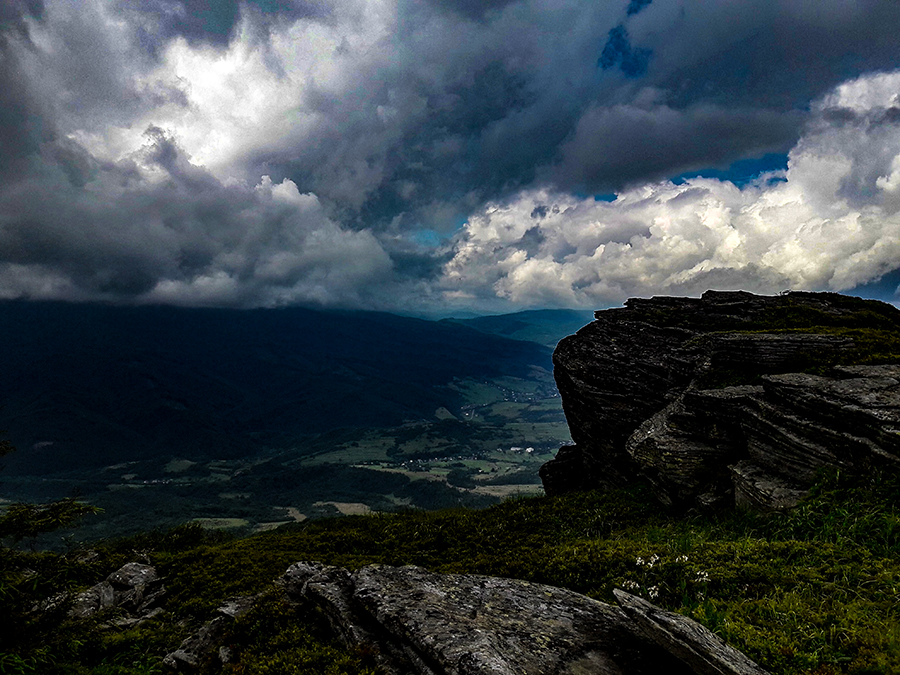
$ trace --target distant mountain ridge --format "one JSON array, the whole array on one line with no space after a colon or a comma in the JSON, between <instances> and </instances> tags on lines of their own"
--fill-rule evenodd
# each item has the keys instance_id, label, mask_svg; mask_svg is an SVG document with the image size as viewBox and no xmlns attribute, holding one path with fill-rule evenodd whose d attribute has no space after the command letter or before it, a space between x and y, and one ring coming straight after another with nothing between
<instances>
[{"instance_id":1,"label":"distant mountain ridge","mask_svg":"<svg viewBox=\"0 0 900 675\"><path fill-rule=\"evenodd\" d=\"M529 310L507 314L458 319L452 318L443 321L461 324L485 333L499 335L513 339L536 342L554 348L560 339L575 332L594 319L592 310L546 309L544 310Z\"/></svg>"},{"instance_id":2,"label":"distant mountain ridge","mask_svg":"<svg viewBox=\"0 0 900 675\"><path fill-rule=\"evenodd\" d=\"M551 369L551 350L544 346L479 332L461 322L435 322L374 312L326 311L297 308L244 310L137 307L13 301L0 303L0 323L5 327L0 360L0 428L20 451L5 459L6 471L35 473L104 465L152 456L231 457L290 442L293 437L349 426L388 426L433 416L436 408L458 404L459 393L448 386L455 379L526 375L532 368Z\"/></svg>"}]
</instances>

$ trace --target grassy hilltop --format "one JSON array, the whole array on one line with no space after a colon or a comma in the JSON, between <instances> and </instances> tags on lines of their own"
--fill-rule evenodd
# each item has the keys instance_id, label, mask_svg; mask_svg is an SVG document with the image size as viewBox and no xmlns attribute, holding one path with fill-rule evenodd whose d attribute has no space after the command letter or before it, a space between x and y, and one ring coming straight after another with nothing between
<instances>
[{"instance_id":1,"label":"grassy hilltop","mask_svg":"<svg viewBox=\"0 0 900 675\"><path fill-rule=\"evenodd\" d=\"M900 673L900 480L876 475L855 481L834 474L824 476L811 497L793 512L766 516L743 513L676 519L659 512L640 485L628 491L511 500L482 511L460 510L346 517L304 523L242 539L205 531L195 525L96 546L96 555L3 552L3 622L0 672L123 675L161 673L161 657L201 624L228 596L264 592L292 561L313 560L355 568L369 563L416 564L437 571L502 575L565 587L610 602L613 587L625 588L701 622L774 673ZM237 622L229 639L239 658L218 672L249 675L375 672L364 653L346 653L331 640L311 607L289 607L272 593L255 610ZM79 623L66 620L64 611L30 613L33 604L58 592L91 585L125 562L146 558L158 566L171 593L164 613L142 625L122 630L101 627L110 615Z\"/></svg>"},{"instance_id":2,"label":"grassy hilltop","mask_svg":"<svg viewBox=\"0 0 900 675\"><path fill-rule=\"evenodd\" d=\"M460 509L355 515L294 523L243 538L191 525L110 541L65 553L33 553L0 547L0 673L139 675L164 672L161 659L213 615L216 607L232 595L264 593L256 608L235 623L227 639L236 658L228 665L204 672L237 675L375 674L370 653L344 651L323 628L325 623L312 606L287 606L270 585L293 561L312 560L353 568L372 563L421 565L433 571L507 576L563 587L612 603L612 589L623 588L702 623L773 673L791 675L866 675L900 673L900 476L875 473L857 478L834 472L822 475L807 499L790 512L767 514L735 512L678 517L662 512L640 483L619 491L578 493L559 497L514 498L483 510ZM128 561L146 560L157 566L170 592L163 613L136 627L112 628L109 614L78 622L66 619L66 601L36 612L42 601L89 587ZM855 362L874 363L899 360L900 343L897 317L868 312L869 306L851 302L847 316L837 323L825 317L784 313L740 330L844 331L856 339ZM803 365L812 372L835 364L812 361ZM663 323L679 317L657 317Z\"/></svg>"}]
</instances>

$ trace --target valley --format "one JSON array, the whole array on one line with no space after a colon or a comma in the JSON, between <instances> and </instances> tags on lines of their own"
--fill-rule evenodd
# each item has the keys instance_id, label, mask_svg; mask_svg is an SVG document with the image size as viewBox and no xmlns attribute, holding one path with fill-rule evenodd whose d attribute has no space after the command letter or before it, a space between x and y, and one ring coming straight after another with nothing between
<instances>
[{"instance_id":1,"label":"valley","mask_svg":"<svg viewBox=\"0 0 900 675\"><path fill-rule=\"evenodd\" d=\"M590 312L529 312L477 320L435 322L361 312L185 310L7 303L0 305L0 316L22 328L0 360L0 376L21 386L7 392L0 422L18 451L4 458L0 495L4 501L46 502L73 495L104 510L68 534L70 541L108 538L190 522L243 534L333 515L445 508L482 508L514 496L541 494L538 468L571 439L550 369L551 346ZM503 333L535 337L546 344L504 337Z\"/></svg>"},{"instance_id":2,"label":"valley","mask_svg":"<svg viewBox=\"0 0 900 675\"><path fill-rule=\"evenodd\" d=\"M570 441L559 398L550 382L535 379L517 381L507 378L498 383L463 381L454 384L472 400L454 411L440 407L432 420L411 421L395 427L343 428L306 438L289 448L255 454L251 457L192 460L181 457L138 460L78 471L4 477L3 490L8 499L44 501L74 494L104 509L101 515L89 518L70 534L79 540L105 538L188 522L241 534L262 531L312 518L414 509L481 508L510 497L542 494L538 468L553 456L560 445Z\"/></svg>"}]
</instances>

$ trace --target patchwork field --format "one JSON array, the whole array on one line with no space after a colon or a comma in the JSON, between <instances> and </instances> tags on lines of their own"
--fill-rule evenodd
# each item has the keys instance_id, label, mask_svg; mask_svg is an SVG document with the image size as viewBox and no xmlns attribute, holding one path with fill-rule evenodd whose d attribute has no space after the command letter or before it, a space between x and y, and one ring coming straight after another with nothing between
<instances>
[{"instance_id":1,"label":"patchwork field","mask_svg":"<svg viewBox=\"0 0 900 675\"><path fill-rule=\"evenodd\" d=\"M15 499L38 501L74 494L104 509L102 514L88 519L72 536L81 539L97 539L186 522L197 522L208 528L244 532L264 531L307 519L385 511L486 506L517 495L533 495L542 493L538 470L570 436L550 372L535 368L530 379L456 380L451 386L463 395L462 405L437 407L431 419L410 420L400 426L384 428L346 428L300 438L288 448L263 452L244 458L216 458L199 461L178 456L117 463L98 470L73 471L49 476L6 476L3 483L4 493Z\"/></svg>"}]
</instances>

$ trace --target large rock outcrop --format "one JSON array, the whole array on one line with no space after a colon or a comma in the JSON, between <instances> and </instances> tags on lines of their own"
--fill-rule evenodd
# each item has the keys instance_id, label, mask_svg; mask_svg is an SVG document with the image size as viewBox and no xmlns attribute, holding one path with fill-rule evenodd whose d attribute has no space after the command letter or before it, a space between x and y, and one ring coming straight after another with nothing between
<instances>
[{"instance_id":1,"label":"large rock outcrop","mask_svg":"<svg viewBox=\"0 0 900 675\"><path fill-rule=\"evenodd\" d=\"M665 673L669 675L764 675L764 670L693 620L657 607L624 591L615 591L621 607L609 605L567 590L519 580L472 575L436 574L417 567L368 566L354 572L317 563L299 562L290 567L280 581L289 597L318 603L338 635L350 646L364 646L377 653L382 671L396 675L629 675Z\"/></svg>"},{"instance_id":2,"label":"large rock outcrop","mask_svg":"<svg viewBox=\"0 0 900 675\"><path fill-rule=\"evenodd\" d=\"M900 332L900 312L888 304L825 293L793 293L772 297L736 292L708 292L699 298L660 298L627 301L625 308L596 312L596 321L560 342L554 355L555 376L575 446L567 446L540 470L545 489L550 495L581 489L618 486L640 477L651 482L661 502L678 507L732 503L779 509L796 503L822 467L831 466L850 471L864 471L874 466L900 466L900 365L822 367L826 364L850 362L861 352L851 328L858 326ZM844 330L823 331L812 326L838 327ZM803 373L815 366L825 375ZM724 387L731 381L752 383Z\"/></svg>"}]
</instances>

